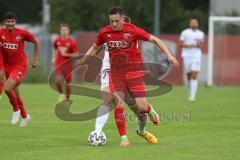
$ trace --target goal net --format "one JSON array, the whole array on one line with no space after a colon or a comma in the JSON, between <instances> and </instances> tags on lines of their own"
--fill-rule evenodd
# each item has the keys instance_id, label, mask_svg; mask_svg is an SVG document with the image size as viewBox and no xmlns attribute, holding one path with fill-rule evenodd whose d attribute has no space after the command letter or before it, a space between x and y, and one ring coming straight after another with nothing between
<instances>
[{"instance_id":1,"label":"goal net","mask_svg":"<svg viewBox=\"0 0 240 160\"><path fill-rule=\"evenodd\" d=\"M207 83L209 87L214 85L221 86L240 85L240 17L229 17L209 16L209 26L208 49L208 60Z\"/></svg>"}]
</instances>

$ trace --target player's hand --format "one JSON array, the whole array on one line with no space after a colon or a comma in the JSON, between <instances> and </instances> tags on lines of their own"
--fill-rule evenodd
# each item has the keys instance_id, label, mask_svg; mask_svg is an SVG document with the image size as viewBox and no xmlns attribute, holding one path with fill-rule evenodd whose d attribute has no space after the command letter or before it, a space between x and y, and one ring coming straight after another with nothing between
<instances>
[{"instance_id":1,"label":"player's hand","mask_svg":"<svg viewBox=\"0 0 240 160\"><path fill-rule=\"evenodd\" d=\"M202 46L202 44L201 43L197 43L196 46L196 48L201 48Z\"/></svg>"},{"instance_id":2,"label":"player's hand","mask_svg":"<svg viewBox=\"0 0 240 160\"><path fill-rule=\"evenodd\" d=\"M34 58L31 64L32 68L36 68L38 65L38 59L36 58Z\"/></svg>"},{"instance_id":3,"label":"player's hand","mask_svg":"<svg viewBox=\"0 0 240 160\"><path fill-rule=\"evenodd\" d=\"M77 60L77 66L80 67L81 65L82 64L86 61L87 57L88 56L83 56L82 58Z\"/></svg>"},{"instance_id":4,"label":"player's hand","mask_svg":"<svg viewBox=\"0 0 240 160\"><path fill-rule=\"evenodd\" d=\"M55 64L55 57L54 59L53 57L51 62L54 64Z\"/></svg>"},{"instance_id":5,"label":"player's hand","mask_svg":"<svg viewBox=\"0 0 240 160\"><path fill-rule=\"evenodd\" d=\"M168 61L172 64L176 66L180 65L179 64L176 58L172 56L169 56L168 59Z\"/></svg>"},{"instance_id":6,"label":"player's hand","mask_svg":"<svg viewBox=\"0 0 240 160\"><path fill-rule=\"evenodd\" d=\"M69 57L69 54L68 54L64 52L65 53L61 53L62 56L65 57Z\"/></svg>"}]
</instances>

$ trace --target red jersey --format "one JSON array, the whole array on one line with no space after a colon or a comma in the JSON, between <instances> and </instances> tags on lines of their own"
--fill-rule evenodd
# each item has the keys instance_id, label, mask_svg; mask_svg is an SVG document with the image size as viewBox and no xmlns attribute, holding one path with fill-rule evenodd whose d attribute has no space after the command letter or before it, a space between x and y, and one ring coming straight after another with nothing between
<instances>
[{"instance_id":1,"label":"red jersey","mask_svg":"<svg viewBox=\"0 0 240 160\"><path fill-rule=\"evenodd\" d=\"M68 57L65 57L61 55L61 53L65 53L70 54L76 53L78 52L77 43L70 37L69 37L65 40L64 40L60 37L59 37L54 41L53 46L57 51L56 60L56 66L58 66L62 64L68 60L72 58Z\"/></svg>"},{"instance_id":2,"label":"red jersey","mask_svg":"<svg viewBox=\"0 0 240 160\"><path fill-rule=\"evenodd\" d=\"M134 69L140 69L142 65L142 61L141 54L137 46L137 40L139 40L148 41L150 38L150 34L145 31L142 29L132 24L128 23L123 23L123 27L122 30L116 31L113 30L111 25L108 26L100 30L100 31L96 40L96 45L100 46L106 43L108 47L110 59L111 70L114 69L121 72L123 70L129 70L133 69L132 67L134 64ZM119 55L123 55L124 56L119 56Z\"/></svg>"},{"instance_id":3,"label":"red jersey","mask_svg":"<svg viewBox=\"0 0 240 160\"><path fill-rule=\"evenodd\" d=\"M0 71L3 71L4 69L3 64L2 53L1 49L2 51L1 45L0 43Z\"/></svg>"},{"instance_id":4,"label":"red jersey","mask_svg":"<svg viewBox=\"0 0 240 160\"><path fill-rule=\"evenodd\" d=\"M9 32L6 28L2 28L1 30L0 28L0 44L2 52L3 64L7 66L11 66L16 65L20 63L23 64L27 64L27 58L24 49L24 41L32 42L35 41L35 36L30 33L27 31L22 29L16 28L11 32Z\"/></svg>"}]
</instances>

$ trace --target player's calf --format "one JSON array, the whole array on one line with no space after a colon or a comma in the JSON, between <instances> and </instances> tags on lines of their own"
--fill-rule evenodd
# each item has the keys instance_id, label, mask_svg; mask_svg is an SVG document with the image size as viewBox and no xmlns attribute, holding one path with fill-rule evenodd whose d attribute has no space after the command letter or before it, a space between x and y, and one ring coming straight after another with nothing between
<instances>
[{"instance_id":1,"label":"player's calf","mask_svg":"<svg viewBox=\"0 0 240 160\"><path fill-rule=\"evenodd\" d=\"M154 124L158 126L159 124L160 126L160 121L158 113L156 112L150 103L148 103L147 106L147 112L150 118L153 123Z\"/></svg>"},{"instance_id":2,"label":"player's calf","mask_svg":"<svg viewBox=\"0 0 240 160\"><path fill-rule=\"evenodd\" d=\"M139 113L148 113L149 116L151 120L155 125L159 125L160 123L159 116L152 106L150 105L152 104L147 103L146 98L136 98L136 106L138 110Z\"/></svg>"},{"instance_id":3,"label":"player's calf","mask_svg":"<svg viewBox=\"0 0 240 160\"><path fill-rule=\"evenodd\" d=\"M124 112L124 108L122 107L116 107L114 110L114 116L116 124L119 134L121 137L121 142L120 146L121 144L126 145L124 144L128 142L129 144L126 132L126 122Z\"/></svg>"}]
</instances>

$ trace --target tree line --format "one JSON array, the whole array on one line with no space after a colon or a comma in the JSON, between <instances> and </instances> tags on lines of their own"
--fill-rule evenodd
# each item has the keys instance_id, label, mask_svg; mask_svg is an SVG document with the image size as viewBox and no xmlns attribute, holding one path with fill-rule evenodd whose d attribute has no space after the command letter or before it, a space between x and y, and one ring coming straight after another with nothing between
<instances>
[{"instance_id":1,"label":"tree line","mask_svg":"<svg viewBox=\"0 0 240 160\"><path fill-rule=\"evenodd\" d=\"M49 32L58 32L59 28L59 24L64 23L70 24L72 30L77 31L98 31L102 27L108 24L108 9L113 6L121 6L127 15L131 17L132 23L143 28L147 31L152 33L154 28L154 0L84 0L47 0L51 7L51 18L49 26L48 25ZM209 6L209 0L161 0L160 16L161 32L173 34L178 33L183 29L187 27L190 18L197 18L200 22L200 28L207 33L208 24ZM22 23L41 24L42 20L42 0L9 0L0 2L0 15L3 15L7 11L13 11L17 13L19 22Z\"/></svg>"}]
</instances>

